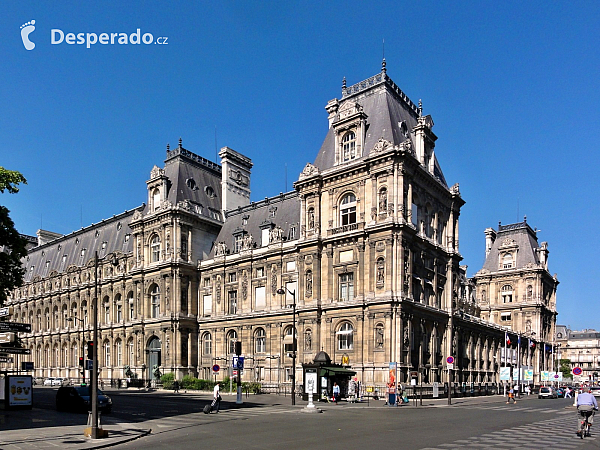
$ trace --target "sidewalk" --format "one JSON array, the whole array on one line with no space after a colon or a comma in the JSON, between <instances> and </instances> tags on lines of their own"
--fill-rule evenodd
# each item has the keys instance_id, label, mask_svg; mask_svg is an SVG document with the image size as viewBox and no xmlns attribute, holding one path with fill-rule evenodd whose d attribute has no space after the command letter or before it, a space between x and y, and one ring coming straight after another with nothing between
<instances>
[{"instance_id":1,"label":"sidewalk","mask_svg":"<svg viewBox=\"0 0 600 450\"><path fill-rule=\"evenodd\" d=\"M108 431L108 437L101 439L91 439L83 435L84 428L86 428L87 416L81 415L81 424L74 424L58 425L62 417L55 411L35 407L30 410L0 410L0 450L14 450L26 448L31 449L46 449L54 447L64 450L87 449L97 449L111 446L127 442L149 434L151 430L143 428L134 423L120 423L102 424L102 428Z\"/></svg>"}]
</instances>

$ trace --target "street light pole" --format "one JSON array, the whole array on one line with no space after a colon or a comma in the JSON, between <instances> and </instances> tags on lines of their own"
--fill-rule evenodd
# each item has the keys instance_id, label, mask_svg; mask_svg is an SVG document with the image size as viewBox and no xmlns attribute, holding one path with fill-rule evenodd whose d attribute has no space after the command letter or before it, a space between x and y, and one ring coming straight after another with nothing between
<instances>
[{"instance_id":1,"label":"street light pole","mask_svg":"<svg viewBox=\"0 0 600 450\"><path fill-rule=\"evenodd\" d=\"M292 360L293 367L292 368L292 385L291 389L292 405L295 405L295 381L296 359L296 328L295 324L296 310L296 291L291 291L287 288L281 288L277 290L278 295L285 294L285 290L286 291L292 295L293 305L292 303L293 313L293 320L292 335L293 339Z\"/></svg>"},{"instance_id":2,"label":"street light pole","mask_svg":"<svg viewBox=\"0 0 600 450\"><path fill-rule=\"evenodd\" d=\"M98 314L97 310L98 304L98 254L96 250L94 257L94 269L95 273L94 280L94 297L92 302L93 316L93 358L91 379L92 381L92 390L91 394L92 406L92 417L91 438L95 439L99 438L98 427L98 406L97 401L98 379L98 356L97 352L98 334Z\"/></svg>"}]
</instances>

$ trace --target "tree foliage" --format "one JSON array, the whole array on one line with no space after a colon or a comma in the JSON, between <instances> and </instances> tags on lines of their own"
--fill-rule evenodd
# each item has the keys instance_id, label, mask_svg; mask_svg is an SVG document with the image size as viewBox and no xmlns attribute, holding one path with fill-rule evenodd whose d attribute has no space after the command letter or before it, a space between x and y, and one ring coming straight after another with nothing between
<instances>
[{"instance_id":1,"label":"tree foliage","mask_svg":"<svg viewBox=\"0 0 600 450\"><path fill-rule=\"evenodd\" d=\"M569 359L560 359L559 362L560 366L559 371L563 373L563 378L570 378L572 377L571 360Z\"/></svg>"},{"instance_id":2,"label":"tree foliage","mask_svg":"<svg viewBox=\"0 0 600 450\"><path fill-rule=\"evenodd\" d=\"M21 263L21 258L26 257L26 241L17 231L6 207L0 205L0 306L4 304L8 296L9 291L22 285L24 272ZM11 193L15 193L19 192L18 185L22 183L26 184L26 180L21 173L0 167L0 193L4 193L5 190Z\"/></svg>"}]
</instances>

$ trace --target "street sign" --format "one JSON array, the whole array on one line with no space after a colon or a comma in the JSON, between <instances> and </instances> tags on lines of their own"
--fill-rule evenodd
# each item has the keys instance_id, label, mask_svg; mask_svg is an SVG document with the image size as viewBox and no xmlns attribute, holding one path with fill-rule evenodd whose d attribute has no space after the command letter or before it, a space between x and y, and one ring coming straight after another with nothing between
<instances>
[{"instance_id":1,"label":"street sign","mask_svg":"<svg viewBox=\"0 0 600 450\"><path fill-rule=\"evenodd\" d=\"M9 316L13 314L13 307L11 306L7 307L4 307L0 308L0 317Z\"/></svg>"},{"instance_id":2,"label":"street sign","mask_svg":"<svg viewBox=\"0 0 600 450\"><path fill-rule=\"evenodd\" d=\"M449 370L453 370L454 368L454 364L452 363L447 363L447 369Z\"/></svg>"},{"instance_id":3,"label":"street sign","mask_svg":"<svg viewBox=\"0 0 600 450\"><path fill-rule=\"evenodd\" d=\"M93 370L93 360L88 360L90 359L86 360L87 364L86 365L86 369L89 370Z\"/></svg>"},{"instance_id":4,"label":"street sign","mask_svg":"<svg viewBox=\"0 0 600 450\"><path fill-rule=\"evenodd\" d=\"M212 368L213 372L219 372L220 368L221 367L217 364L214 364Z\"/></svg>"},{"instance_id":5,"label":"street sign","mask_svg":"<svg viewBox=\"0 0 600 450\"><path fill-rule=\"evenodd\" d=\"M27 355L31 354L31 350L29 349L24 348L6 347L0 347L0 355L1 353L14 354L27 354Z\"/></svg>"},{"instance_id":6,"label":"street sign","mask_svg":"<svg viewBox=\"0 0 600 450\"><path fill-rule=\"evenodd\" d=\"M0 322L0 331L24 332L31 332L31 324L26 323L10 322Z\"/></svg>"},{"instance_id":7,"label":"street sign","mask_svg":"<svg viewBox=\"0 0 600 450\"><path fill-rule=\"evenodd\" d=\"M447 357L446 362L449 364L453 364L454 362L454 358L452 356L448 356L450 357Z\"/></svg>"},{"instance_id":8,"label":"street sign","mask_svg":"<svg viewBox=\"0 0 600 450\"><path fill-rule=\"evenodd\" d=\"M11 357L4 356L0 356L0 363L13 363L13 358Z\"/></svg>"},{"instance_id":9,"label":"street sign","mask_svg":"<svg viewBox=\"0 0 600 450\"><path fill-rule=\"evenodd\" d=\"M35 363L31 362L22 361L22 370L25 371L33 371L34 369L34 364Z\"/></svg>"},{"instance_id":10,"label":"street sign","mask_svg":"<svg viewBox=\"0 0 600 450\"><path fill-rule=\"evenodd\" d=\"M15 341L15 333L9 332L11 333L0 333L0 343L11 343Z\"/></svg>"},{"instance_id":11,"label":"street sign","mask_svg":"<svg viewBox=\"0 0 600 450\"><path fill-rule=\"evenodd\" d=\"M572 370L573 375L580 376L582 374L582 370L581 367L574 367Z\"/></svg>"}]
</instances>

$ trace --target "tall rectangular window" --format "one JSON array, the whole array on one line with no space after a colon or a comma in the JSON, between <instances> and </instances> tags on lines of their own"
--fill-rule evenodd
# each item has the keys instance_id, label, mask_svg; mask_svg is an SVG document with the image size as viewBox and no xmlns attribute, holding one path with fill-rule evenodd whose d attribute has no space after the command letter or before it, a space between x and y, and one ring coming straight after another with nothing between
<instances>
[{"instance_id":1,"label":"tall rectangular window","mask_svg":"<svg viewBox=\"0 0 600 450\"><path fill-rule=\"evenodd\" d=\"M122 314L122 305L120 304L118 304L116 308L116 319L117 323L121 323L123 319Z\"/></svg>"},{"instance_id":2,"label":"tall rectangular window","mask_svg":"<svg viewBox=\"0 0 600 450\"><path fill-rule=\"evenodd\" d=\"M237 291L233 290L235 291L229 291L228 294L228 314L237 314Z\"/></svg>"},{"instance_id":3,"label":"tall rectangular window","mask_svg":"<svg viewBox=\"0 0 600 450\"><path fill-rule=\"evenodd\" d=\"M339 297L340 301L345 301L352 300L354 297L353 273L344 273L339 276Z\"/></svg>"},{"instance_id":4,"label":"tall rectangular window","mask_svg":"<svg viewBox=\"0 0 600 450\"><path fill-rule=\"evenodd\" d=\"M210 295L204 295L203 298L203 308L204 316L210 316L212 312L212 295L208 294Z\"/></svg>"},{"instance_id":5,"label":"tall rectangular window","mask_svg":"<svg viewBox=\"0 0 600 450\"><path fill-rule=\"evenodd\" d=\"M266 287L262 286L263 287L256 287L255 290L255 309L258 310L263 310L266 306Z\"/></svg>"}]
</instances>

